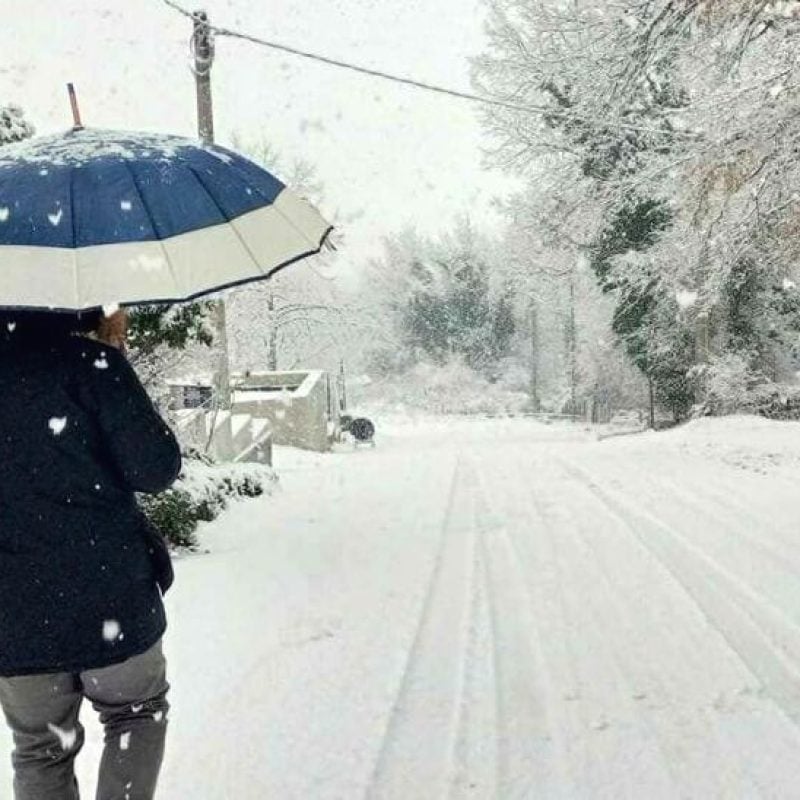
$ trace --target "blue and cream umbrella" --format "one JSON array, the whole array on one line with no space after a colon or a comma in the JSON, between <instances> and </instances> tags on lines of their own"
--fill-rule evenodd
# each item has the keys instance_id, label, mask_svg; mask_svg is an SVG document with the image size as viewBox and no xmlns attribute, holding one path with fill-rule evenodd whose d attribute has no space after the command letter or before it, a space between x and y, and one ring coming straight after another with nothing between
<instances>
[{"instance_id":1,"label":"blue and cream umbrella","mask_svg":"<svg viewBox=\"0 0 800 800\"><path fill-rule=\"evenodd\" d=\"M185 301L230 287L270 277L283 268L320 251L332 228L316 210L263 168L226 149L172 136L80 129L57 136L36 139L0 148L0 306L75 311L105 306Z\"/></svg>"}]
</instances>

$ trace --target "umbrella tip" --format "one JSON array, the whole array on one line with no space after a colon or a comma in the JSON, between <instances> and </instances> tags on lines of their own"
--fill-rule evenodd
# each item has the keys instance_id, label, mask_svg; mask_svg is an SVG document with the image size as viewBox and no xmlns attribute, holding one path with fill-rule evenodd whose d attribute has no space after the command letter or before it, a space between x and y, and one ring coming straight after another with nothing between
<instances>
[{"instance_id":1,"label":"umbrella tip","mask_svg":"<svg viewBox=\"0 0 800 800\"><path fill-rule=\"evenodd\" d=\"M324 249L330 252L338 252L338 248L333 240L334 229L332 227L326 235L324 239L323 244Z\"/></svg>"},{"instance_id":2,"label":"umbrella tip","mask_svg":"<svg viewBox=\"0 0 800 800\"><path fill-rule=\"evenodd\" d=\"M73 131L78 131L83 130L84 127L81 120L76 91L73 83L67 83L67 89L70 101L73 117Z\"/></svg>"}]
</instances>

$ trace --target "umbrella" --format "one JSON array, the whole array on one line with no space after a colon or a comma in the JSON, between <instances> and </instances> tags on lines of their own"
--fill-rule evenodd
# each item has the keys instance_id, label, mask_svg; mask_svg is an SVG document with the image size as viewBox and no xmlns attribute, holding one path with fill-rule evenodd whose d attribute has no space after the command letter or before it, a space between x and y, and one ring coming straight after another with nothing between
<instances>
[{"instance_id":1,"label":"umbrella","mask_svg":"<svg viewBox=\"0 0 800 800\"><path fill-rule=\"evenodd\" d=\"M75 311L106 306L178 302L261 279L320 251L333 229L311 205L262 168L230 150L174 136L81 129L61 135L35 139L0 149L0 307Z\"/></svg>"}]
</instances>

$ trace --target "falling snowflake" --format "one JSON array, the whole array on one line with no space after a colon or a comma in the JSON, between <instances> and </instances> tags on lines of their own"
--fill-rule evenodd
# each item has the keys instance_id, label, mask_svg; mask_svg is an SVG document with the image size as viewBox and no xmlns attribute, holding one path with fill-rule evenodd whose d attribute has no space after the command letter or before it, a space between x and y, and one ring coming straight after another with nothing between
<instances>
[{"instance_id":1,"label":"falling snowflake","mask_svg":"<svg viewBox=\"0 0 800 800\"><path fill-rule=\"evenodd\" d=\"M0 222L6 222L9 217L10 212L8 207L0 207Z\"/></svg>"},{"instance_id":2,"label":"falling snowflake","mask_svg":"<svg viewBox=\"0 0 800 800\"><path fill-rule=\"evenodd\" d=\"M10 332L14 332L17 326L17 323L12 321L7 323L7 330Z\"/></svg>"},{"instance_id":3,"label":"falling snowflake","mask_svg":"<svg viewBox=\"0 0 800 800\"><path fill-rule=\"evenodd\" d=\"M120 750L127 751L130 745L130 739L131 735L129 731L120 735Z\"/></svg>"},{"instance_id":4,"label":"falling snowflake","mask_svg":"<svg viewBox=\"0 0 800 800\"><path fill-rule=\"evenodd\" d=\"M120 202L120 208L124 211L131 211L132 209L132 202L128 200L124 200Z\"/></svg>"},{"instance_id":5,"label":"falling snowflake","mask_svg":"<svg viewBox=\"0 0 800 800\"><path fill-rule=\"evenodd\" d=\"M53 226L59 226L63 217L63 208L59 208L55 213L48 214L48 218L50 222Z\"/></svg>"},{"instance_id":6,"label":"falling snowflake","mask_svg":"<svg viewBox=\"0 0 800 800\"><path fill-rule=\"evenodd\" d=\"M698 299L698 293L693 291L685 290L680 290L676 292L675 297L679 307L682 309L688 309L695 305Z\"/></svg>"},{"instance_id":7,"label":"falling snowflake","mask_svg":"<svg viewBox=\"0 0 800 800\"><path fill-rule=\"evenodd\" d=\"M113 619L104 620L102 633L104 641L111 642L117 641L121 636L121 630L119 622Z\"/></svg>"},{"instance_id":8,"label":"falling snowflake","mask_svg":"<svg viewBox=\"0 0 800 800\"><path fill-rule=\"evenodd\" d=\"M98 369L108 369L109 365L107 360L104 354L101 357L95 360L93 366Z\"/></svg>"},{"instance_id":9,"label":"falling snowflake","mask_svg":"<svg viewBox=\"0 0 800 800\"><path fill-rule=\"evenodd\" d=\"M67 417L54 417L49 420L48 425L54 436L59 436L63 432L66 426L67 422Z\"/></svg>"},{"instance_id":10,"label":"falling snowflake","mask_svg":"<svg viewBox=\"0 0 800 800\"><path fill-rule=\"evenodd\" d=\"M47 723L48 730L55 735L58 739L61 747L64 752L71 750L75 746L77 739L77 729L64 730L51 723Z\"/></svg>"}]
</instances>

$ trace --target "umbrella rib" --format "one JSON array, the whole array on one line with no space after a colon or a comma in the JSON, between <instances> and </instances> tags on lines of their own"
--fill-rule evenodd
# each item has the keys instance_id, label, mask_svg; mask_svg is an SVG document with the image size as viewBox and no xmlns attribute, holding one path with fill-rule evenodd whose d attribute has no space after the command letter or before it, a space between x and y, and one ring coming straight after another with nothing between
<instances>
[{"instance_id":1,"label":"umbrella rib","mask_svg":"<svg viewBox=\"0 0 800 800\"><path fill-rule=\"evenodd\" d=\"M129 163L125 162L127 170L131 178L131 181L145 213L150 224L152 232L161 250L170 274L172 278L175 294L182 297L183 293L172 263L171 259L157 228L155 221L151 215L135 174Z\"/></svg>"},{"instance_id":2,"label":"umbrella rib","mask_svg":"<svg viewBox=\"0 0 800 800\"><path fill-rule=\"evenodd\" d=\"M76 219L74 199L74 173L75 167L70 169L69 188L69 194L71 235L73 270L73 285L75 297L75 304L77 309L82 308L80 292L79 274L79 258L76 225Z\"/></svg>"},{"instance_id":3,"label":"umbrella rib","mask_svg":"<svg viewBox=\"0 0 800 800\"><path fill-rule=\"evenodd\" d=\"M260 274L268 278L287 265L283 264L272 267L268 269L263 268L242 236L235 223L238 217L230 218L228 216L207 188L203 180L192 166L187 163L187 168L191 171L206 194L218 209L240 241L252 260ZM286 224L290 227L311 247L318 248L319 244L313 240L276 206L276 202L283 193L292 191L284 183L284 188L271 203L254 210L254 211L269 207L283 219ZM318 253L319 249L314 253L302 256L298 260Z\"/></svg>"},{"instance_id":4,"label":"umbrella rib","mask_svg":"<svg viewBox=\"0 0 800 800\"><path fill-rule=\"evenodd\" d=\"M278 207L273 203L272 207L284 220L292 228L310 245L315 245L315 242L302 230ZM294 195L300 199L303 199L288 187L285 187L283 191L276 198L276 202L284 192L289 192L290 195Z\"/></svg>"},{"instance_id":5,"label":"umbrella rib","mask_svg":"<svg viewBox=\"0 0 800 800\"><path fill-rule=\"evenodd\" d=\"M239 164L235 162L228 164L226 162L226 169L230 172L235 173L245 187L253 192L267 205L272 204L277 195L271 199L267 193L261 189L258 185L251 183L250 179L244 174ZM287 187L278 178L270 173L266 170L264 170L284 188ZM215 149L223 150L215 145Z\"/></svg>"},{"instance_id":6,"label":"umbrella rib","mask_svg":"<svg viewBox=\"0 0 800 800\"><path fill-rule=\"evenodd\" d=\"M191 165L187 164L187 168L194 176L199 185L210 200L217 208L228 226L234 233L251 260L260 274L267 276L268 272L262 268L257 258L247 243L224 210L213 196L204 182L197 172Z\"/></svg>"}]
</instances>

